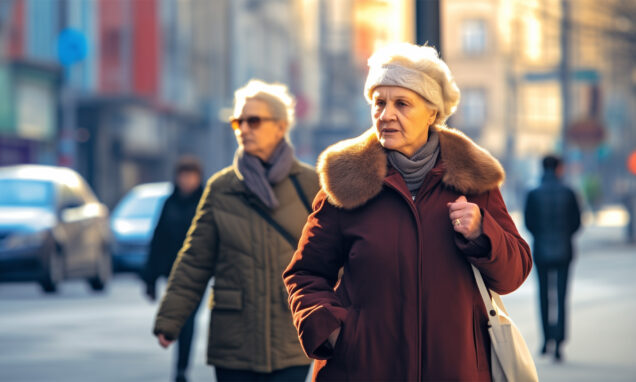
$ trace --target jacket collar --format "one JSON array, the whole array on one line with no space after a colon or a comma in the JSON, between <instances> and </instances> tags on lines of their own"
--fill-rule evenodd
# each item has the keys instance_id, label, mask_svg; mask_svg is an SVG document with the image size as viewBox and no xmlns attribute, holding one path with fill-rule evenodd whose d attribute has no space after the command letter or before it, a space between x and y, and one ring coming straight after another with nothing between
<instances>
[{"instance_id":1,"label":"jacket collar","mask_svg":"<svg viewBox=\"0 0 636 382\"><path fill-rule=\"evenodd\" d=\"M317 169L319 174L321 187L327 193L329 202L337 207L352 209L361 206L381 192L388 170L386 151L379 142L374 129L372 128L358 137L339 142L329 147L319 156ZM440 134L440 161L432 171L443 171L442 182L449 187L463 194L478 194L500 186L505 178L503 168L495 158L465 135L456 129L437 126L436 128Z\"/></svg>"}]
</instances>

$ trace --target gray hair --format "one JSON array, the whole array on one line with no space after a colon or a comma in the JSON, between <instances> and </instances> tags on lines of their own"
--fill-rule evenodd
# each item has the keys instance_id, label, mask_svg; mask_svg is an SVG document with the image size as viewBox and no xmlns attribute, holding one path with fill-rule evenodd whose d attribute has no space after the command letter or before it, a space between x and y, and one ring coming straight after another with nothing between
<instances>
[{"instance_id":1,"label":"gray hair","mask_svg":"<svg viewBox=\"0 0 636 382\"><path fill-rule=\"evenodd\" d=\"M408 43L393 43L377 50L368 60L369 72L366 80L364 92L367 101L371 104L373 90L378 86L398 86L414 91L438 112L433 125L443 125L448 118L455 112L460 98L460 92L446 63L439 58L438 53L433 47L416 45Z\"/></svg>"},{"instance_id":2,"label":"gray hair","mask_svg":"<svg viewBox=\"0 0 636 382\"><path fill-rule=\"evenodd\" d=\"M284 121L287 126L287 135L295 121L294 116L295 99L289 92L286 85L278 83L267 83L256 79L252 79L244 86L236 90L234 94L234 107L233 116L239 117L245 105L248 100L258 100L264 102L268 107L273 118L280 121Z\"/></svg>"}]
</instances>

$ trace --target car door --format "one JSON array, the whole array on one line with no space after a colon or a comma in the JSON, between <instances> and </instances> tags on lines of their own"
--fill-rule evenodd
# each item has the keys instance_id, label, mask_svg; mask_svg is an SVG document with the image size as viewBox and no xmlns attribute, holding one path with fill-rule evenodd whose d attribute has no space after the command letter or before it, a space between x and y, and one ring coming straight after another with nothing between
<instances>
[{"instance_id":1,"label":"car door","mask_svg":"<svg viewBox=\"0 0 636 382\"><path fill-rule=\"evenodd\" d=\"M60 223L65 234L63 244L66 267L66 274L71 277L81 274L86 264L85 256L84 254L86 245L83 233L85 229L85 222L83 210L84 202L73 190L68 184L62 184L59 189L60 211Z\"/></svg>"},{"instance_id":2,"label":"car door","mask_svg":"<svg viewBox=\"0 0 636 382\"><path fill-rule=\"evenodd\" d=\"M82 267L85 275L92 276L96 270L105 250L108 246L109 234L107 209L96 198L84 180L78 176L78 181L72 189L76 199L81 201L81 236L80 243L82 255L77 261L81 261Z\"/></svg>"}]
</instances>

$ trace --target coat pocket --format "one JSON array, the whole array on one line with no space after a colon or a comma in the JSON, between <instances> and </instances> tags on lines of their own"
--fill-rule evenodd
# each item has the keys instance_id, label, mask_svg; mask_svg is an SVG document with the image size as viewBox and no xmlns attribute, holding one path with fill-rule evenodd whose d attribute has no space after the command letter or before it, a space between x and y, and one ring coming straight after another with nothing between
<instances>
[{"instance_id":1,"label":"coat pocket","mask_svg":"<svg viewBox=\"0 0 636 382\"><path fill-rule=\"evenodd\" d=\"M339 359L346 365L356 361L355 357L360 349L356 350L355 346L357 345L356 337L357 329L357 323L359 314L358 310L349 308L349 312L341 327L341 331L334 348L334 357ZM350 349L354 348L354 353L350 354L349 348Z\"/></svg>"},{"instance_id":2,"label":"coat pocket","mask_svg":"<svg viewBox=\"0 0 636 382\"><path fill-rule=\"evenodd\" d=\"M245 323L243 319L243 308L242 291L238 290L220 289L214 289L214 293L210 324L210 345L213 351L223 351L223 349L233 349L241 347L247 335Z\"/></svg>"},{"instance_id":3,"label":"coat pocket","mask_svg":"<svg viewBox=\"0 0 636 382\"><path fill-rule=\"evenodd\" d=\"M229 310L240 311L243 307L242 294L242 290L217 289L213 289L213 309L220 310Z\"/></svg>"}]
</instances>

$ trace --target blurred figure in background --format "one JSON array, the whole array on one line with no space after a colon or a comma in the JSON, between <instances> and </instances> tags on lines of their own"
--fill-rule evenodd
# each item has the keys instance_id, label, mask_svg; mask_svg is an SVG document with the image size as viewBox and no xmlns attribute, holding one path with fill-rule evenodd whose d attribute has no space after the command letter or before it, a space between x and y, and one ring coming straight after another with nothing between
<instances>
[{"instance_id":1,"label":"blurred figure in background","mask_svg":"<svg viewBox=\"0 0 636 382\"><path fill-rule=\"evenodd\" d=\"M566 337L566 294L570 264L573 258L572 236L580 227L580 209L574 192L561 181L563 170L561 159L552 155L547 155L542 161L544 173L540 186L529 193L525 204L525 224L534 237L534 247L533 254L538 275L541 317L544 341L540 354L548 354L548 348L553 346L555 361L562 361L561 345ZM552 301L552 296L556 296L556 301Z\"/></svg>"},{"instance_id":2,"label":"blurred figure in background","mask_svg":"<svg viewBox=\"0 0 636 382\"><path fill-rule=\"evenodd\" d=\"M231 124L239 145L232 165L210 177L191 228L170 275L167 290L157 315L154 330L161 346L167 347L175 340L187 319L198 304L210 279L214 276L214 285L207 362L216 367L217 381L305 381L311 361L303 354L291 317L281 274L291 259L311 207L310 202L318 191L318 177L313 169L299 162L289 141L289 130L293 123L294 101L285 86L253 80L235 92L234 113Z\"/></svg>"},{"instance_id":3,"label":"blurred figure in background","mask_svg":"<svg viewBox=\"0 0 636 382\"><path fill-rule=\"evenodd\" d=\"M146 294L152 301L156 301L156 282L159 277L168 276L190 226L203 191L202 182L202 169L198 160L190 156L183 156L178 162L175 169L174 191L165 201L151 241L149 255L142 276L146 289ZM176 370L176 382L186 381L186 377L195 323L195 318L198 307L197 305L185 322L178 338L178 352Z\"/></svg>"}]
</instances>

